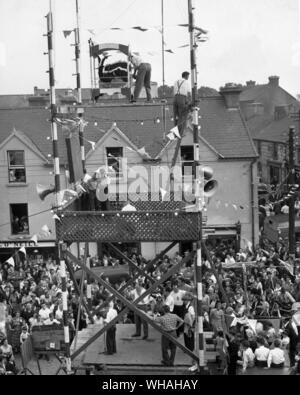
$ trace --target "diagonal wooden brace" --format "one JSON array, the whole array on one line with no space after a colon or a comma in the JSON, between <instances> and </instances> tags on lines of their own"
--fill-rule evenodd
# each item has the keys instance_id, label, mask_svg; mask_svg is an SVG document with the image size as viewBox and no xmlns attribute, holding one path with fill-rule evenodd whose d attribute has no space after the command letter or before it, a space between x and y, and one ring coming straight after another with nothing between
<instances>
[{"instance_id":1,"label":"diagonal wooden brace","mask_svg":"<svg viewBox=\"0 0 300 395\"><path fill-rule=\"evenodd\" d=\"M125 255L116 247L113 244L109 243L108 244L109 246L115 253L126 261L127 261L130 266L134 268L140 275L144 276L150 281L153 283L155 281L152 277L147 274L145 269L142 269L129 258Z\"/></svg>"},{"instance_id":2,"label":"diagonal wooden brace","mask_svg":"<svg viewBox=\"0 0 300 395\"><path fill-rule=\"evenodd\" d=\"M73 268L68 260L68 259L65 260L67 268L70 274L71 279L73 283L75 290L78 296L80 296L80 290L75 277ZM87 314L88 314L89 319L93 324L94 322L93 316L91 313L84 299L82 301L83 306L85 309Z\"/></svg>"},{"instance_id":3,"label":"diagonal wooden brace","mask_svg":"<svg viewBox=\"0 0 300 395\"><path fill-rule=\"evenodd\" d=\"M145 272L151 269L163 256L177 244L177 242L173 242L155 258L152 261L148 262L144 269L143 269ZM127 283L118 290L121 294L129 285L135 284L134 283L139 276L139 274L136 274L126 282ZM114 299L114 296L109 296L102 304L95 309L94 314L96 314L103 308L104 308L107 303Z\"/></svg>"},{"instance_id":4,"label":"diagonal wooden brace","mask_svg":"<svg viewBox=\"0 0 300 395\"><path fill-rule=\"evenodd\" d=\"M132 310L155 329L170 340L192 358L198 362L199 360L197 356L194 353L184 346L176 339L168 333L166 332L157 324L137 307L138 302L142 301L145 297L152 293L156 288L179 270L182 265L182 261L173 267L166 273L162 277L159 281L155 282L151 287L132 303L125 298L120 293L89 269L84 266L78 259L69 252L68 251L68 256L72 256L73 261L80 266L87 274L91 276L97 281L105 287L117 298L125 305L128 306L123 310L122 310L116 318L111 321L76 351L71 355L72 360L75 358L105 332L118 322L118 321L128 310L128 309Z\"/></svg>"}]
</instances>

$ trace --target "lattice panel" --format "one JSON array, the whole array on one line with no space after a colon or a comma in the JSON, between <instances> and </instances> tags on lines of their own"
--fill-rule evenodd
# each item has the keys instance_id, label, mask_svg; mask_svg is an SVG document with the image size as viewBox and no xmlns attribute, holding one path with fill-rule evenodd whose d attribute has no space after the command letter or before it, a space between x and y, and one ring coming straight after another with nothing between
<instances>
[{"instance_id":1,"label":"lattice panel","mask_svg":"<svg viewBox=\"0 0 300 395\"><path fill-rule=\"evenodd\" d=\"M56 221L57 227L57 239L62 241L69 242L99 241L106 242L134 242L143 241L147 242L164 241L186 241L197 240L200 230L200 214L192 212L157 211L114 212L64 212L61 217L61 221Z\"/></svg>"}]
</instances>

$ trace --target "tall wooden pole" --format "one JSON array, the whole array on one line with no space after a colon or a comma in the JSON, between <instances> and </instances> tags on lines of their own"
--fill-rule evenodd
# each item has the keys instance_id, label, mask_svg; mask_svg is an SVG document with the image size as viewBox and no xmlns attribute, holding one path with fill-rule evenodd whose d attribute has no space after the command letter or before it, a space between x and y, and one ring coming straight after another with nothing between
<instances>
[{"instance_id":1,"label":"tall wooden pole","mask_svg":"<svg viewBox=\"0 0 300 395\"><path fill-rule=\"evenodd\" d=\"M55 182L55 194L56 206L60 207L61 203L60 193L61 189L60 178L60 166L58 146L58 141L57 126L55 119L57 111L56 98L54 64L54 30L53 23L52 0L49 0L49 6L50 10L47 16L47 30L48 46L49 68L50 101L51 111L51 127L52 133L53 155ZM65 354L66 370L69 375L72 371L71 367L70 348L70 341L68 319L68 311L67 298L68 294L67 290L66 269L65 262L62 258L61 250L61 243L58 242L59 251L58 251L60 262L60 267L62 286L63 312L64 337L66 350Z\"/></svg>"},{"instance_id":2,"label":"tall wooden pole","mask_svg":"<svg viewBox=\"0 0 300 395\"><path fill-rule=\"evenodd\" d=\"M77 101L80 106L82 104L82 100L81 77L81 52L80 29L80 5L79 0L76 0L76 29L74 30L75 34L75 50L76 72L76 77L77 97ZM81 157L83 171L84 173L86 169L85 158L84 135L84 128L83 119L81 119L78 127L79 129L79 138ZM82 118L83 115L82 113L78 113L79 117Z\"/></svg>"},{"instance_id":3,"label":"tall wooden pole","mask_svg":"<svg viewBox=\"0 0 300 395\"><path fill-rule=\"evenodd\" d=\"M196 211L200 214L201 230L199 233L197 243L197 257L195 267L197 286L197 306L196 319L199 343L198 345L199 365L199 373L203 375L205 367L204 344L203 321L203 312L202 267L202 251L201 247L202 231L202 211L204 203L204 177L200 169L200 158L199 135L199 130L198 125L199 119L197 79L197 70L196 51L195 36L194 13L194 0L188 0L189 25L190 41L190 51L191 73L192 97L193 115L192 119L193 129L194 159L193 174L193 185L196 201Z\"/></svg>"},{"instance_id":4,"label":"tall wooden pole","mask_svg":"<svg viewBox=\"0 0 300 395\"><path fill-rule=\"evenodd\" d=\"M295 260L295 197L293 193L289 200L289 256ZM289 174L288 183L292 186L294 186L296 182L295 177L295 161L294 157L295 147L295 127L291 126L289 130Z\"/></svg>"}]
</instances>

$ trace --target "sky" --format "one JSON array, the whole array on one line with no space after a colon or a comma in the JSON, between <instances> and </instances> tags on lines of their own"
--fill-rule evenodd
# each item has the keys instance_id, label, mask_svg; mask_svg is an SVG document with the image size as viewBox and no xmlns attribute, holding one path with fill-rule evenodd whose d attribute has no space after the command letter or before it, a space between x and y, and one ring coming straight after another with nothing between
<instances>
[{"instance_id":1,"label":"sky","mask_svg":"<svg viewBox=\"0 0 300 395\"><path fill-rule=\"evenodd\" d=\"M208 41L200 44L197 51L198 85L218 89L227 82L244 83L250 79L260 83L267 83L269 75L280 75L280 85L293 95L300 94L300 0L194 0L195 8L195 25L208 30ZM80 0L82 55L82 86L90 88L90 70L88 40L91 37L95 43L106 43L111 42L129 45L133 51L146 53L152 65L152 80L162 84L162 38L159 29L161 25L161 0ZM46 27L45 17L49 10L49 0L0 0L0 94L27 94L33 92L33 86L48 90L48 57L44 54L47 50ZM164 0L165 49L171 49L175 54L165 53L165 80L168 85L172 85L182 72L190 68L189 48L177 48L182 45L189 44L188 29L177 25L188 22L188 0ZM55 28L55 79L58 88L76 88L74 53L74 34L64 39L63 30L73 30L76 23L75 0L53 0ZM134 26L140 26L150 29L144 33L130 28ZM112 31L111 27L117 27L123 29ZM93 30L93 34L87 30Z\"/></svg>"}]
</instances>

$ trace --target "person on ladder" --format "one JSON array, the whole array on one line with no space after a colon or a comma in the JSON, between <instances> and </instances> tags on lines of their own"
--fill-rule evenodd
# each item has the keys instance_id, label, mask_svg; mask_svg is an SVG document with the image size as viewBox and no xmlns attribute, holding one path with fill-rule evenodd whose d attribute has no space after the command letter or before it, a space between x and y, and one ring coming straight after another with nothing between
<instances>
[{"instance_id":1,"label":"person on ladder","mask_svg":"<svg viewBox=\"0 0 300 395\"><path fill-rule=\"evenodd\" d=\"M185 120L190 108L191 102L191 89L188 81L190 73L186 71L182 73L182 78L176 81L174 85L174 96L173 107L174 123L176 127L177 125L181 136L183 132Z\"/></svg>"}]
</instances>

